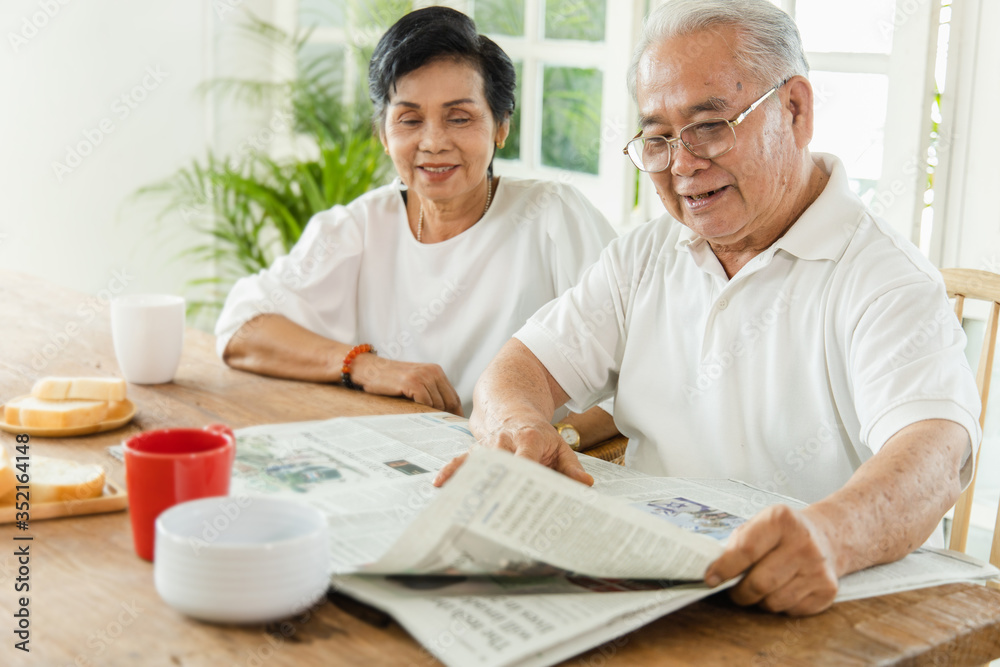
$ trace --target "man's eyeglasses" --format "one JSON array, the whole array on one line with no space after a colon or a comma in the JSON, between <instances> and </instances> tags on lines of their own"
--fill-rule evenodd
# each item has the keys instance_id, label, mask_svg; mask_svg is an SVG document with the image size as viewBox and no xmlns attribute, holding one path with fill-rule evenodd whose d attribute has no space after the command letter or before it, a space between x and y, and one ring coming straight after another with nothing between
<instances>
[{"instance_id":1,"label":"man's eyeglasses","mask_svg":"<svg viewBox=\"0 0 1000 667\"><path fill-rule=\"evenodd\" d=\"M626 145L623 151L638 169L645 172L662 172L670 166L674 152L680 144L696 157L704 159L713 159L719 157L732 150L736 142L735 127L741 123L749 114L786 83L787 79L766 92L733 120L717 118L694 122L683 127L675 138L667 138L663 136L641 136L641 131Z\"/></svg>"}]
</instances>

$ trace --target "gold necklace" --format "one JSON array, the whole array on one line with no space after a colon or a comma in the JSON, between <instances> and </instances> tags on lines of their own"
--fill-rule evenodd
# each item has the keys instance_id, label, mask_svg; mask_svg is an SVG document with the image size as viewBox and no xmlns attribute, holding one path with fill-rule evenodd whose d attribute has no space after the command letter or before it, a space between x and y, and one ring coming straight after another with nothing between
<instances>
[{"instance_id":1,"label":"gold necklace","mask_svg":"<svg viewBox=\"0 0 1000 667\"><path fill-rule=\"evenodd\" d=\"M483 213L480 217L481 220L490 207L493 193L492 188L492 178L490 177L488 181L487 197ZM422 231L424 219L424 211L421 203L418 221L416 239L418 242L422 242Z\"/></svg>"}]
</instances>

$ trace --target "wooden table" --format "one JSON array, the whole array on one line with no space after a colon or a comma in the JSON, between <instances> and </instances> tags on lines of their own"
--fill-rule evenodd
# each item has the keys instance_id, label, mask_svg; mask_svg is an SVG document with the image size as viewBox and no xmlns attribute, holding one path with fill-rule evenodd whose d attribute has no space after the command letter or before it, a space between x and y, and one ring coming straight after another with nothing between
<instances>
[{"instance_id":1,"label":"wooden table","mask_svg":"<svg viewBox=\"0 0 1000 667\"><path fill-rule=\"evenodd\" d=\"M127 512L32 522L30 528L30 654L15 650L13 613L17 608L16 577L15 530L10 524L0 529L0 665L132 667L138 665L206 666L423 665L439 664L396 624L379 621L327 601L308 616L270 627L223 627L192 621L164 605L153 588L152 565L134 555ZM978 664L1000 656L1000 592L969 584L958 584L836 605L824 614L802 619L739 608L720 595L674 613L564 663L575 665L759 665ZM116 432L71 439L30 439L31 452L102 463L114 480L124 482L123 467L106 453L106 447L144 429L224 422L236 428L258 424L357 415L412 412L423 409L405 400L375 397L335 387L264 378L228 369L215 357L213 336L190 330L175 382L154 387L129 385L129 395L139 409L134 422ZM108 306L97 298L57 287L34 277L0 272L0 401L27 392L36 378L46 375L117 375L111 343ZM0 442L12 450L15 438L3 432Z\"/></svg>"}]
</instances>

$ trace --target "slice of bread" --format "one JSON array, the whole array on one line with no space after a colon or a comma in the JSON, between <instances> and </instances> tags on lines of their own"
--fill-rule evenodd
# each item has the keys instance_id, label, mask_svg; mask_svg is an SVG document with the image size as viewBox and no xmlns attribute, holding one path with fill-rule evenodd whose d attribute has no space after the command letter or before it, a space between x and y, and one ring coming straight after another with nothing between
<instances>
[{"instance_id":1,"label":"slice of bread","mask_svg":"<svg viewBox=\"0 0 1000 667\"><path fill-rule=\"evenodd\" d=\"M40 399L33 396L28 396L8 402L4 407L4 420L8 425L35 428L71 428L94 425L104 420L110 407L106 401L65 400L54 401Z\"/></svg>"},{"instance_id":2,"label":"slice of bread","mask_svg":"<svg viewBox=\"0 0 1000 667\"><path fill-rule=\"evenodd\" d=\"M37 381L32 389L31 396L46 400L81 400L124 401L126 394L126 383L122 378L102 377L46 377Z\"/></svg>"},{"instance_id":3,"label":"slice of bread","mask_svg":"<svg viewBox=\"0 0 1000 667\"><path fill-rule=\"evenodd\" d=\"M127 415L132 407L129 401L114 401L108 403L108 412L104 419L106 421L121 419Z\"/></svg>"},{"instance_id":4,"label":"slice of bread","mask_svg":"<svg viewBox=\"0 0 1000 667\"><path fill-rule=\"evenodd\" d=\"M35 503L80 500L101 497L105 483L105 471L100 465L80 463L75 461L32 454L29 467L30 480L29 484L30 502Z\"/></svg>"},{"instance_id":5,"label":"slice of bread","mask_svg":"<svg viewBox=\"0 0 1000 667\"><path fill-rule=\"evenodd\" d=\"M0 444L0 499L14 491L16 485L16 481L13 463L4 447Z\"/></svg>"}]
</instances>

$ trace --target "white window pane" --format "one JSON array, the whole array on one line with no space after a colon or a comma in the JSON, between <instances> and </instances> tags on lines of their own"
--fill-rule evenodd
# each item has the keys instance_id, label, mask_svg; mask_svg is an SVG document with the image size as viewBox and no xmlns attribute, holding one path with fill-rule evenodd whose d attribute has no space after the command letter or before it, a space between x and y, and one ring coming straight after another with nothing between
<instances>
[{"instance_id":1,"label":"white window pane","mask_svg":"<svg viewBox=\"0 0 1000 667\"><path fill-rule=\"evenodd\" d=\"M339 44L326 44L306 43L299 52L299 62L300 76L312 81L320 82L327 87L342 88L345 81L346 68L345 47Z\"/></svg>"},{"instance_id":2,"label":"white window pane","mask_svg":"<svg viewBox=\"0 0 1000 667\"><path fill-rule=\"evenodd\" d=\"M299 21L302 26L311 26L315 25L322 26L342 27L346 23L344 0L299 0L298 4L299 12Z\"/></svg>"},{"instance_id":3,"label":"white window pane","mask_svg":"<svg viewBox=\"0 0 1000 667\"><path fill-rule=\"evenodd\" d=\"M521 123L522 99L523 62L514 60L514 64L517 83L515 93L515 110L511 116L509 132L504 148L497 150L496 157L502 159L517 160L521 158L520 137Z\"/></svg>"},{"instance_id":4,"label":"white window pane","mask_svg":"<svg viewBox=\"0 0 1000 667\"><path fill-rule=\"evenodd\" d=\"M887 105L888 77L880 74L861 74L814 71L809 75L814 89L815 118L813 139L809 147L812 151L833 153L843 161L848 175L853 181L858 181L860 195L876 185L881 174Z\"/></svg>"},{"instance_id":5,"label":"white window pane","mask_svg":"<svg viewBox=\"0 0 1000 667\"><path fill-rule=\"evenodd\" d=\"M838 0L834 2L827 0L796 0L796 19L806 52L853 52L890 53L894 26L895 0Z\"/></svg>"},{"instance_id":6,"label":"white window pane","mask_svg":"<svg viewBox=\"0 0 1000 667\"><path fill-rule=\"evenodd\" d=\"M363 29L369 32L374 29L378 33L384 32L403 16L414 9L412 0L378 0L374 2L369 1L350 3L353 8L353 21L355 29ZM335 0L342 3L344 0Z\"/></svg>"},{"instance_id":7,"label":"white window pane","mask_svg":"<svg viewBox=\"0 0 1000 667\"><path fill-rule=\"evenodd\" d=\"M545 38L550 39L558 39L592 41L604 41L606 5L605 0L545 0Z\"/></svg>"},{"instance_id":8,"label":"white window pane","mask_svg":"<svg viewBox=\"0 0 1000 667\"><path fill-rule=\"evenodd\" d=\"M475 0L473 14L478 30L482 33L515 36L523 36L525 31L524 0Z\"/></svg>"},{"instance_id":9,"label":"white window pane","mask_svg":"<svg viewBox=\"0 0 1000 667\"><path fill-rule=\"evenodd\" d=\"M600 70L565 67L545 67L542 112L542 163L547 166L596 175L599 171L601 112L603 74Z\"/></svg>"}]
</instances>

